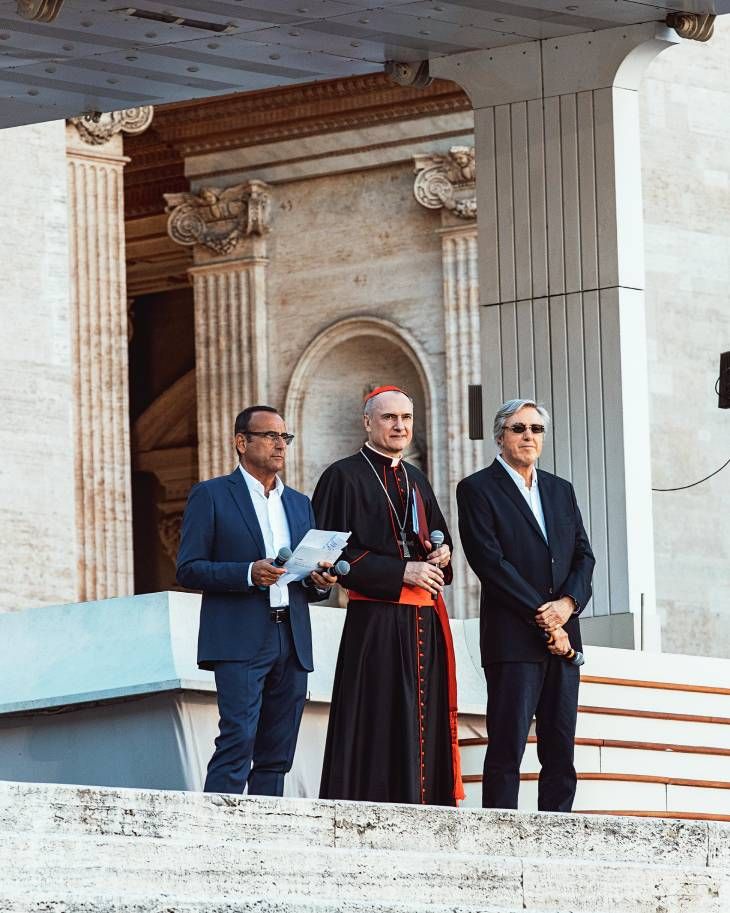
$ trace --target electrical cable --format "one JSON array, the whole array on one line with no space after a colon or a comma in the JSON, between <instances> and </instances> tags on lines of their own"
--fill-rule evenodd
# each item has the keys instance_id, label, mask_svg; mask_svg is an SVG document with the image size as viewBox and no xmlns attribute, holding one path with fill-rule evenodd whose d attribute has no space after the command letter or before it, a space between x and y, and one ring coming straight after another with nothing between
<instances>
[{"instance_id":1,"label":"electrical cable","mask_svg":"<svg viewBox=\"0 0 730 913\"><path fill-rule=\"evenodd\" d=\"M687 485L669 488L652 488L652 491L657 492L672 492L684 490L697 486L708 480L716 475L724 469L730 464L730 458L725 462L719 468L703 478ZM719 385L722 378L722 373L718 378L715 385L715 392L719 395Z\"/></svg>"},{"instance_id":2,"label":"electrical cable","mask_svg":"<svg viewBox=\"0 0 730 913\"><path fill-rule=\"evenodd\" d=\"M671 492L685 490L696 486L706 481L716 475L724 469L730 464L730 457L725 463L716 470L705 477L695 482L682 486L670 488L652 488L652 491L657 492Z\"/></svg>"}]
</instances>

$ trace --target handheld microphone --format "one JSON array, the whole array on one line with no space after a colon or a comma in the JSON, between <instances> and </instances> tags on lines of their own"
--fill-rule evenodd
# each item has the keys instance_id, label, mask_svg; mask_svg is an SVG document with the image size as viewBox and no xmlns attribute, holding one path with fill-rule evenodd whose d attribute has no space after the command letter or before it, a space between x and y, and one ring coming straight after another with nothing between
<instances>
[{"instance_id":1,"label":"handheld microphone","mask_svg":"<svg viewBox=\"0 0 730 913\"><path fill-rule=\"evenodd\" d=\"M444 544L445 538L444 533L440 530L434 530L429 533L431 545L434 550L438 549L440 546Z\"/></svg>"},{"instance_id":2,"label":"handheld microphone","mask_svg":"<svg viewBox=\"0 0 730 913\"><path fill-rule=\"evenodd\" d=\"M323 573L326 573L327 575L334 576L338 578L346 576L350 571L350 563L343 559L339 559L332 568L323 569Z\"/></svg>"},{"instance_id":3,"label":"handheld microphone","mask_svg":"<svg viewBox=\"0 0 730 913\"><path fill-rule=\"evenodd\" d=\"M582 666L585 662L584 654L571 648L570 652L560 658L573 665L578 666ZM547 645L552 644L553 640L552 635L543 631L542 633Z\"/></svg>"},{"instance_id":4,"label":"handheld microphone","mask_svg":"<svg viewBox=\"0 0 730 913\"><path fill-rule=\"evenodd\" d=\"M290 558L292 557L293 553L291 549L287 547L283 547L279 549L277 556L272 561L273 566L278 567L283 567ZM257 589L264 591L270 587L259 585Z\"/></svg>"},{"instance_id":5,"label":"handheld microphone","mask_svg":"<svg viewBox=\"0 0 730 913\"><path fill-rule=\"evenodd\" d=\"M291 549L287 547L281 547L276 557L273 561L274 566L279 567L283 567L290 558L292 557L293 553Z\"/></svg>"},{"instance_id":6,"label":"handheld microphone","mask_svg":"<svg viewBox=\"0 0 730 913\"><path fill-rule=\"evenodd\" d=\"M445 538L443 531L436 529L437 530L432 530L429 534L431 544L434 551L444 544ZM436 595L433 597L435 602L437 601L438 597Z\"/></svg>"}]
</instances>

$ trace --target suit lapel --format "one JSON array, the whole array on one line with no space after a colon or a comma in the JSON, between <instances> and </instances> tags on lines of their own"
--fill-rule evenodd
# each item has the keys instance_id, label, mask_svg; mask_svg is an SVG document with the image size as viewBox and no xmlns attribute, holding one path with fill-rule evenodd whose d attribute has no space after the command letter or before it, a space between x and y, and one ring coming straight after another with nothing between
<instances>
[{"instance_id":1,"label":"suit lapel","mask_svg":"<svg viewBox=\"0 0 730 913\"><path fill-rule=\"evenodd\" d=\"M291 493L291 489L285 486L282 495L282 502L289 526L291 545L292 550L295 549L303 537L304 533L303 524L300 515L296 509L295 501Z\"/></svg>"},{"instance_id":2,"label":"suit lapel","mask_svg":"<svg viewBox=\"0 0 730 913\"><path fill-rule=\"evenodd\" d=\"M260 527L249 491L240 470L236 469L228 478L231 485L231 494L240 512L243 519L259 549L261 557L266 557L266 550Z\"/></svg>"},{"instance_id":3,"label":"suit lapel","mask_svg":"<svg viewBox=\"0 0 730 913\"><path fill-rule=\"evenodd\" d=\"M528 523L539 537L542 542L547 546L547 543L541 529L527 502L518 489L514 481L499 462L496 459L492 465L493 475L507 495L512 501ZM546 517L546 526L548 530L550 529Z\"/></svg>"},{"instance_id":4,"label":"suit lapel","mask_svg":"<svg viewBox=\"0 0 730 913\"><path fill-rule=\"evenodd\" d=\"M554 509L553 496L554 492L550 475L538 469L538 487L548 539L549 542L555 528L554 523Z\"/></svg>"}]
</instances>

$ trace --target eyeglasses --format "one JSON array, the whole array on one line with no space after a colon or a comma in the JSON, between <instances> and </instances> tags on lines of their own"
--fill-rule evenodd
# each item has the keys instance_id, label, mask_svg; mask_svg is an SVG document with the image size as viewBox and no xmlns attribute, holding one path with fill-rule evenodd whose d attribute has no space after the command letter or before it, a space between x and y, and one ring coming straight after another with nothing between
<instances>
[{"instance_id":1,"label":"eyeglasses","mask_svg":"<svg viewBox=\"0 0 730 913\"><path fill-rule=\"evenodd\" d=\"M266 438L272 445L277 443L281 439L285 445L289 446L294 439L294 435L289 433L280 433L273 431L262 431L258 432L252 431L246 431L244 432L238 432L248 436L256 436Z\"/></svg>"},{"instance_id":2,"label":"eyeglasses","mask_svg":"<svg viewBox=\"0 0 730 913\"><path fill-rule=\"evenodd\" d=\"M507 431L508 430L515 434L520 435L524 434L527 429L529 428L533 435L539 435L545 433L545 426L541 424L532 424L516 423L510 426L505 426Z\"/></svg>"}]
</instances>

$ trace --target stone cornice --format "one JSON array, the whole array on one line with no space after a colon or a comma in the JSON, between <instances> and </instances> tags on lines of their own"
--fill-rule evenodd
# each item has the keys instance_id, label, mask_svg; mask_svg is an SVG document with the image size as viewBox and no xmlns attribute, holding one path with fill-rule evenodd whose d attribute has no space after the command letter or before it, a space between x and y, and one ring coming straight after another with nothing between
<instances>
[{"instance_id":1,"label":"stone cornice","mask_svg":"<svg viewBox=\"0 0 730 913\"><path fill-rule=\"evenodd\" d=\"M181 153L186 156L335 130L349 129L353 127L470 108L470 104L464 92L454 84L437 80L426 90L395 86L384 73L219 97L193 103L176 103L158 108L157 130Z\"/></svg>"},{"instance_id":2,"label":"stone cornice","mask_svg":"<svg viewBox=\"0 0 730 913\"><path fill-rule=\"evenodd\" d=\"M384 73L356 77L160 106L156 107L154 124L144 135L125 138L125 150L133 159L125 171L125 204L128 218L163 212L162 193L186 189L183 160L188 156L400 121L470 110L471 106L466 94L454 83L436 79L428 89L412 89L395 86Z\"/></svg>"}]
</instances>

